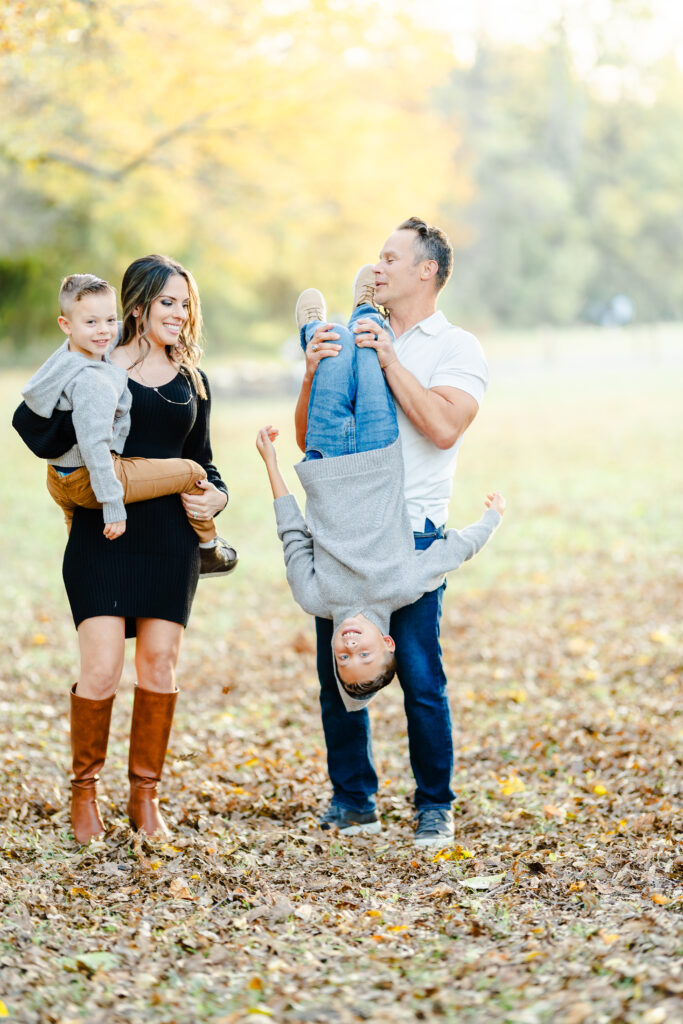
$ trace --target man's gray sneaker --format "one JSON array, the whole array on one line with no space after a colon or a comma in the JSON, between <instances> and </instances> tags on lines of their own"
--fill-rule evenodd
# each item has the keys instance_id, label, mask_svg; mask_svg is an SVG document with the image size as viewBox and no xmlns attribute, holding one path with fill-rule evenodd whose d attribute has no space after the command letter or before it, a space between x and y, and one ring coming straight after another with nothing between
<instances>
[{"instance_id":1,"label":"man's gray sneaker","mask_svg":"<svg viewBox=\"0 0 683 1024\"><path fill-rule=\"evenodd\" d=\"M319 820L320 827L325 831L335 827L340 832L346 835L365 834L375 834L381 832L381 825L376 811L361 813L337 804L332 803Z\"/></svg>"},{"instance_id":2,"label":"man's gray sneaker","mask_svg":"<svg viewBox=\"0 0 683 1024\"><path fill-rule=\"evenodd\" d=\"M454 822L451 810L446 808L425 808L415 815L417 822L417 829L414 840L414 846L421 847L437 846L442 847L449 845L454 840Z\"/></svg>"}]
</instances>

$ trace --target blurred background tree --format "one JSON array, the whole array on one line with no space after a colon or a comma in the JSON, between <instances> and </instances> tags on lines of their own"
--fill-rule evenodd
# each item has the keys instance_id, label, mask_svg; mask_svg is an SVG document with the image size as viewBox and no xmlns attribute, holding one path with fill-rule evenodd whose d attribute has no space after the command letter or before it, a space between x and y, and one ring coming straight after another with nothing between
<instances>
[{"instance_id":1,"label":"blurred background tree","mask_svg":"<svg viewBox=\"0 0 683 1024\"><path fill-rule=\"evenodd\" d=\"M201 286L211 348L243 353L272 352L291 331L293 299L304 284L324 288L333 309L346 309L351 277L358 264L373 259L384 237L403 217L418 214L447 228L456 248L455 274L442 302L447 313L469 326L559 324L603 318L614 295L626 295L640 320L674 319L683 315L683 283L674 268L683 230L682 75L672 50L649 57L634 42L649 13L646 6L623 0L602 3L600 20L591 17L591 3L551 3L553 15L531 41L477 31L464 58L447 26L408 0L263 0L145 0L95 3L90 0L6 2L0 15L0 84L4 112L0 130L0 192L4 217L0 243L0 345L12 350L54 334L55 294L62 274L88 269L118 282L128 261L148 251L169 252L192 268Z\"/></svg>"}]
</instances>

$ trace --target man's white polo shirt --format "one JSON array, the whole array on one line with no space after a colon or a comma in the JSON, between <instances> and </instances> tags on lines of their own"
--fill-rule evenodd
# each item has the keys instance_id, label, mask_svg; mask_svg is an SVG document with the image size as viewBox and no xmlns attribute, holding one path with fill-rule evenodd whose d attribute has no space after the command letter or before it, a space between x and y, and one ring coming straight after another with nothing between
<instances>
[{"instance_id":1,"label":"man's white polo shirt","mask_svg":"<svg viewBox=\"0 0 683 1024\"><path fill-rule=\"evenodd\" d=\"M437 311L414 326L394 341L398 360L427 388L446 386L464 390L480 404L488 385L488 367L480 344L475 336L449 323L442 312ZM411 424L397 403L397 412L405 469L405 496L413 530L422 531L427 517L438 527L446 523L460 439L448 450L440 450Z\"/></svg>"}]
</instances>

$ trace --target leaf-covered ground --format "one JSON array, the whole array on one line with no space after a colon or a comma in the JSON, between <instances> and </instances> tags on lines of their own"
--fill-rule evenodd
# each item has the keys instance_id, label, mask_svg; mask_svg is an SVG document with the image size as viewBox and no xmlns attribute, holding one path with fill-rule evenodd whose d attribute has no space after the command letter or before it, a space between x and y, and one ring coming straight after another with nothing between
<instances>
[{"instance_id":1,"label":"leaf-covered ground","mask_svg":"<svg viewBox=\"0 0 683 1024\"><path fill-rule=\"evenodd\" d=\"M598 448L591 452L585 428L572 463L577 422L556 431L535 477L524 446L547 419L547 405L503 435L498 429L510 410L494 408L477 444L504 460L517 451L518 494L491 556L481 555L480 577L458 573L449 586L442 638L451 687L456 753L456 847L445 851L416 851L412 844L412 785L400 691L395 685L377 698L372 709L383 829L379 836L348 839L318 830L315 816L329 798L318 710L311 624L289 599L278 563L269 576L244 556L239 579L202 583L181 663L181 696L163 784L163 808L175 836L170 843L147 842L132 834L125 819L127 734L133 677L128 666L116 704L100 802L109 828L104 841L79 850L69 834L67 693L76 665L73 633L55 568L36 567L31 537L18 532L2 603L0 754L0 895L3 907L0 953L0 1014L22 1022L239 1022L263 1018L286 1022L427 1021L587 1024L675 1024L683 1019L683 751L681 610L683 590L674 501L660 518L655 489L663 464L673 468L671 432L661 425L658 446L638 444L639 421L617 430L614 409L633 410L633 387L620 404L614 397ZM611 490L605 499L579 471L591 461ZM59 544L54 512L45 501L46 547ZM42 485L22 477L20 456L14 477L37 504ZM239 412L248 446L262 412ZM630 447L622 469L610 460L620 438ZM252 517L235 539L248 555ZM233 431L233 420L219 414L216 433ZM473 460L458 472L477 478L484 472ZM542 482L550 467L557 468L552 484Z\"/></svg>"}]
</instances>

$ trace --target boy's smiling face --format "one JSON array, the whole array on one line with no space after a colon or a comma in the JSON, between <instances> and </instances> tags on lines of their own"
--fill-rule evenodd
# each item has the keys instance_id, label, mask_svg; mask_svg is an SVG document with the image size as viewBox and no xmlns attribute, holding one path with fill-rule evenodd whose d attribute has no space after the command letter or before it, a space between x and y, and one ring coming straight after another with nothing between
<instances>
[{"instance_id":1,"label":"boy's smiling face","mask_svg":"<svg viewBox=\"0 0 683 1024\"><path fill-rule=\"evenodd\" d=\"M68 309L68 315L63 315L58 318L59 325L69 339L69 349L85 356L90 359L102 359L104 354L116 338L118 326L117 321L116 299L113 292L104 291L85 295Z\"/></svg>"},{"instance_id":2,"label":"boy's smiling face","mask_svg":"<svg viewBox=\"0 0 683 1024\"><path fill-rule=\"evenodd\" d=\"M379 628L367 619L363 614L359 613L343 621L336 631L333 638L333 649L338 673L343 683L350 684L369 681L374 678L382 669L387 653L395 651L395 643L390 635L383 636Z\"/></svg>"}]
</instances>

